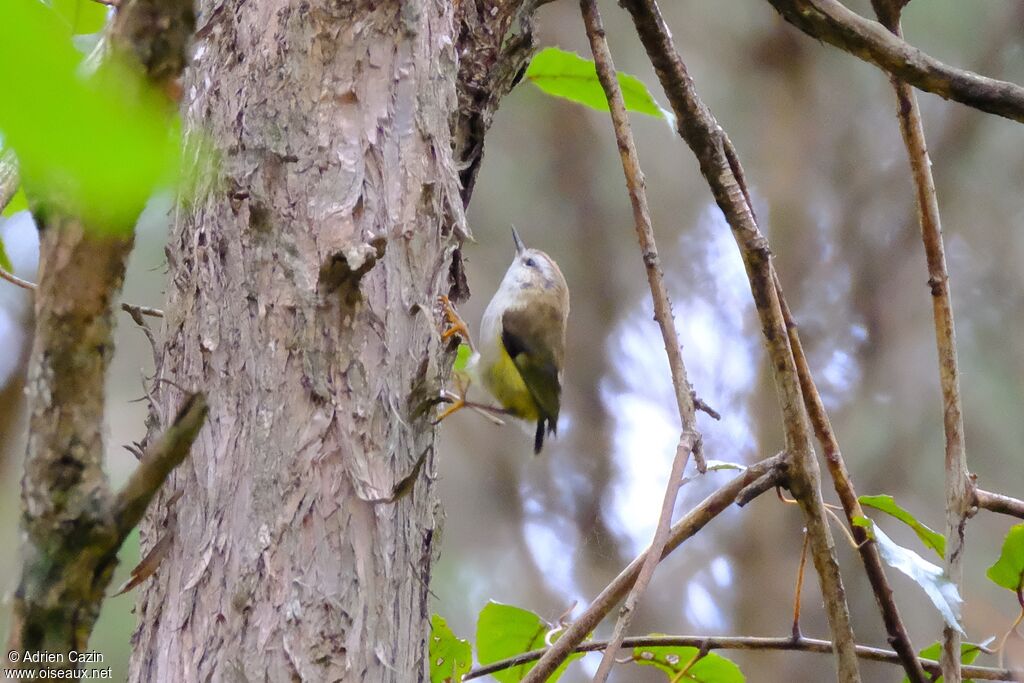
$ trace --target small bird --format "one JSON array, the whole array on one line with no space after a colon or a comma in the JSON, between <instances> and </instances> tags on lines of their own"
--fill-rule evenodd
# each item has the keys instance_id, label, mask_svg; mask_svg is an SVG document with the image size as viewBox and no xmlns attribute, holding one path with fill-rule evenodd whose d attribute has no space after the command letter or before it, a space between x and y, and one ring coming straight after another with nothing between
<instances>
[{"instance_id":1,"label":"small bird","mask_svg":"<svg viewBox=\"0 0 1024 683\"><path fill-rule=\"evenodd\" d=\"M498 412L536 423L534 454L541 452L546 433L556 433L561 393L561 378L564 362L566 327L570 304L568 286L556 262L543 251L527 248L513 226L512 231L516 254L482 317L478 349L474 348L465 326L447 300L443 299L450 328L442 335L446 338L457 332L465 337L473 352L467 365L469 377L480 380L501 406ZM442 414L440 420L466 405L488 408L466 402L463 396Z\"/></svg>"}]
</instances>

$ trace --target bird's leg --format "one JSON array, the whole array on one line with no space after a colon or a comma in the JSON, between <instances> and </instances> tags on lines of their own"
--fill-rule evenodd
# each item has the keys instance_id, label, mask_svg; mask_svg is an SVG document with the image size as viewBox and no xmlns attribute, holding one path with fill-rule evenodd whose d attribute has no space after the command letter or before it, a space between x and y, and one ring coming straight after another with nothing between
<instances>
[{"instance_id":1,"label":"bird's leg","mask_svg":"<svg viewBox=\"0 0 1024 683\"><path fill-rule=\"evenodd\" d=\"M442 390L441 401L452 403L449 407L445 409L433 423L435 425L463 408L471 408L484 416L495 424L504 425L504 421L497 416L509 413L503 408L465 400L471 382L464 372L456 370L453 375L460 394L456 394ZM454 305L446 295L439 295L438 301L441 306L447 327L441 334L442 342L457 334L462 338L469 347L471 352L475 353L475 348L472 342L466 323L457 312Z\"/></svg>"},{"instance_id":2,"label":"bird's leg","mask_svg":"<svg viewBox=\"0 0 1024 683\"><path fill-rule=\"evenodd\" d=\"M465 407L468 407L464 397L468 388L468 382L464 386L460 372L456 372L454 376L454 380L459 390L459 394L454 394L442 388L441 400L452 403L434 420L433 424L437 425L446 418Z\"/></svg>"},{"instance_id":3,"label":"bird's leg","mask_svg":"<svg viewBox=\"0 0 1024 683\"><path fill-rule=\"evenodd\" d=\"M500 407L465 400L469 388L470 382L463 374L456 372L454 378L460 393L456 394L442 390L441 401L450 402L450 406L443 411L432 424L437 425L443 420L463 408L471 408L497 425L505 425L498 415L508 415L508 411Z\"/></svg>"},{"instance_id":4,"label":"bird's leg","mask_svg":"<svg viewBox=\"0 0 1024 683\"><path fill-rule=\"evenodd\" d=\"M506 423L497 415L506 415L511 414L505 409L497 406L493 406L474 402L464 402L465 407L472 409L496 425L502 426Z\"/></svg>"},{"instance_id":5,"label":"bird's leg","mask_svg":"<svg viewBox=\"0 0 1024 683\"><path fill-rule=\"evenodd\" d=\"M442 341L446 341L455 334L459 334L472 351L475 352L475 348L471 340L468 328L465 322L457 312L454 305L446 295L440 295L437 300L440 303L447 327L442 333L441 337Z\"/></svg>"},{"instance_id":6,"label":"bird's leg","mask_svg":"<svg viewBox=\"0 0 1024 683\"><path fill-rule=\"evenodd\" d=\"M457 333L468 342L472 350L467 324L458 314L449 298L443 294L438 296L437 300L441 307L446 327L441 334L442 343ZM452 394L442 388L441 400L451 403L433 423L435 425L456 412L467 406L465 397L469 382L467 378L464 385L462 374L456 370L453 376L459 390L459 394Z\"/></svg>"}]
</instances>

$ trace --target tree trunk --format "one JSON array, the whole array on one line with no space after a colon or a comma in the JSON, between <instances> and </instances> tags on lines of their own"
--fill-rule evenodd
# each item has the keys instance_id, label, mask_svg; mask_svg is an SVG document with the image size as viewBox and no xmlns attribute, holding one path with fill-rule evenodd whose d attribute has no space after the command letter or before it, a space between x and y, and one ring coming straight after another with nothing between
<instances>
[{"instance_id":1,"label":"tree trunk","mask_svg":"<svg viewBox=\"0 0 1024 683\"><path fill-rule=\"evenodd\" d=\"M462 293L459 246L466 231L463 208L480 160L482 136L525 53L521 46L507 54L506 32L520 8L516 2L493 16L467 0L456 12L449 2L203 1L193 63L184 87L185 127L209 140L217 153L201 175L201 197L179 214L167 251L170 272L160 375L171 382L158 384L150 433L170 421L183 388L201 388L209 397L210 417L187 462L173 474L143 528L144 547L171 533L174 539L156 575L141 594L130 677L132 681L283 680L415 681L427 678L428 588L440 514L433 488L435 441L430 404L452 359L440 345L434 303L439 292ZM426 458L409 495L382 503L421 458ZM488 43L490 59L474 59ZM490 21L490 33L475 31Z\"/></svg>"}]
</instances>

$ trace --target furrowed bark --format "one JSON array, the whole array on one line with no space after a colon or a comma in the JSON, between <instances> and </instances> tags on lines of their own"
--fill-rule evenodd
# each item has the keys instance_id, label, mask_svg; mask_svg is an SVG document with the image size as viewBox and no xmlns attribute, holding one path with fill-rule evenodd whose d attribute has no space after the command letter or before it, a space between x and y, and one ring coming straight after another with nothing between
<instances>
[{"instance_id":1,"label":"furrowed bark","mask_svg":"<svg viewBox=\"0 0 1024 683\"><path fill-rule=\"evenodd\" d=\"M203 0L194 64L184 85L186 130L206 136L220 160L201 177L206 198L181 211L170 238L165 344L157 367L177 384L207 388L212 417L187 465L172 474L173 490L183 492L171 511L156 505L143 527L146 547L159 540L163 515L176 515L175 535L161 566L140 596L131 681L224 679L412 681L428 679L429 586L440 515L433 488L435 440L430 407L452 358L440 342L434 302L438 294L466 295L458 249L467 230L463 210L473 178L465 163L479 164L485 130L533 40L527 34L509 38L510 27L528 25L527 4L509 3L495 15L471 2L340 3L324 0L288 4ZM164 422L177 391L161 384L152 420ZM383 503L403 480L406 494Z\"/></svg>"},{"instance_id":2,"label":"furrowed bark","mask_svg":"<svg viewBox=\"0 0 1024 683\"><path fill-rule=\"evenodd\" d=\"M629 11L677 119L677 130L699 160L701 170L730 226L744 261L768 350L786 434L786 448L791 458L790 489L803 510L815 564L835 645L839 681L860 681L853 633L831 533L826 520L820 485L820 473L811 441L811 431L776 289L767 241L758 228L746 190L742 170L730 141L699 96L674 45L657 5L653 0L623 0L622 5Z\"/></svg>"}]
</instances>

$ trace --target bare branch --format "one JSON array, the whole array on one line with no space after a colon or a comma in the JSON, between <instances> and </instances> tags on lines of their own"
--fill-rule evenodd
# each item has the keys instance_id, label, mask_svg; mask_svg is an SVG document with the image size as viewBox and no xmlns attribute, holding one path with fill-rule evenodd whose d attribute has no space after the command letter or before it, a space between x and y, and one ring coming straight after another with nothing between
<instances>
[{"instance_id":1,"label":"bare branch","mask_svg":"<svg viewBox=\"0 0 1024 683\"><path fill-rule=\"evenodd\" d=\"M896 110L900 131L906 147L915 188L918 217L926 256L931 293L943 407L943 421L945 441L946 541L945 573L958 588L962 588L965 528L974 500L970 476L967 468L954 322L936 192L917 98L911 86L893 74L892 80L897 102ZM947 625L943 632L942 664L944 680L950 683L960 683L960 632ZM900 7L881 0L873 0L872 4L881 22L897 39L901 38Z\"/></svg>"},{"instance_id":2,"label":"bare branch","mask_svg":"<svg viewBox=\"0 0 1024 683\"><path fill-rule=\"evenodd\" d=\"M814 455L810 429L795 365L773 278L773 271L767 241L758 228L743 180L743 171L731 142L698 95L692 80L673 43L655 0L624 0L620 3L629 11L676 117L678 132L698 158L701 170L729 224L742 255L770 357L779 403L783 414L786 437L786 450L791 456L790 489L800 503L810 538L811 550L836 648L839 679L845 682L860 680L848 607L821 495L819 469Z\"/></svg>"},{"instance_id":3,"label":"bare branch","mask_svg":"<svg viewBox=\"0 0 1024 683\"><path fill-rule=\"evenodd\" d=\"M170 472L184 459L204 422L209 409L203 394L193 394L188 396L173 423L167 428L159 439L148 447L142 460L115 499L113 509L114 518L121 540L138 524L149 503L160 488Z\"/></svg>"},{"instance_id":4,"label":"bare branch","mask_svg":"<svg viewBox=\"0 0 1024 683\"><path fill-rule=\"evenodd\" d=\"M776 488L785 484L785 478L781 470L772 470L762 475L741 490L738 494L736 500L737 505L741 507L745 506L754 499L770 489ZM788 455L784 452L780 452L777 457L784 458L788 461Z\"/></svg>"},{"instance_id":5,"label":"bare branch","mask_svg":"<svg viewBox=\"0 0 1024 683\"><path fill-rule=\"evenodd\" d=\"M539 659L538 664L523 678L524 683L540 683L548 678L574 650L630 591L638 576L647 556L646 551L637 557L607 586L600 593L578 619L571 624ZM711 494L672 526L662 557L667 556L689 538L698 532L711 520L730 506L736 499L737 494L751 483L771 471L785 471L788 465L784 454L778 454L757 463Z\"/></svg>"},{"instance_id":6,"label":"bare branch","mask_svg":"<svg viewBox=\"0 0 1024 683\"><path fill-rule=\"evenodd\" d=\"M580 5L598 76L607 99L633 213L635 226L653 300L654 316L660 328L668 358L682 430L669 476L655 533L646 559L616 621L610 647L606 649L594 678L595 683L603 683L611 671L618 647L628 628L633 614L651 579L665 547L678 494L689 455L693 451L699 471L707 469L699 448L700 436L696 429L696 412L693 392L689 383L673 318L670 298L664 283L646 196L644 179L626 109L600 15L595 0L581 0Z\"/></svg>"},{"instance_id":7,"label":"bare branch","mask_svg":"<svg viewBox=\"0 0 1024 683\"><path fill-rule=\"evenodd\" d=\"M629 648L660 647L695 647L704 652L716 650L781 651L797 651L827 654L833 652L833 645L830 641L800 637L796 639L789 637L746 637L667 635L659 636L629 637L623 640L622 646ZM475 668L464 676L462 680L471 680L538 660L546 653L547 649L531 651L506 659ZM965 665L961 669L962 675L976 680L1015 681L1024 680L1024 670L995 668ZM886 663L901 664L900 655L892 651L858 644L855 650L858 657L867 660ZM575 647L572 651L585 653L604 650L609 645L608 641L588 641ZM932 676L942 673L938 661L919 658L918 664Z\"/></svg>"},{"instance_id":8,"label":"bare branch","mask_svg":"<svg viewBox=\"0 0 1024 683\"><path fill-rule=\"evenodd\" d=\"M1024 501L1000 494L979 489L975 489L974 493L976 506L990 511L1024 519Z\"/></svg>"},{"instance_id":9,"label":"bare branch","mask_svg":"<svg viewBox=\"0 0 1024 683\"><path fill-rule=\"evenodd\" d=\"M721 420L721 414L709 405L702 399L695 394L697 393L691 390L691 397L694 403L695 409L703 412L715 420Z\"/></svg>"},{"instance_id":10,"label":"bare branch","mask_svg":"<svg viewBox=\"0 0 1024 683\"><path fill-rule=\"evenodd\" d=\"M828 468L854 538L882 616L890 642L900 657L909 679L915 683L923 683L927 680L918 660L916 652L899 612L876 545L868 541L866 529L852 523L853 517L863 517L864 513L842 455L828 415L814 381L799 337L796 323L782 293L781 285L776 274L775 284L780 300L808 414L817 439L822 448Z\"/></svg>"},{"instance_id":11,"label":"bare branch","mask_svg":"<svg viewBox=\"0 0 1024 683\"><path fill-rule=\"evenodd\" d=\"M1012 83L989 78L944 64L904 41L881 25L853 12L836 0L768 0L785 19L808 35L824 41L876 66L902 81L921 90L936 94L946 99L951 99L989 113L1024 122L1024 88Z\"/></svg>"}]
</instances>

